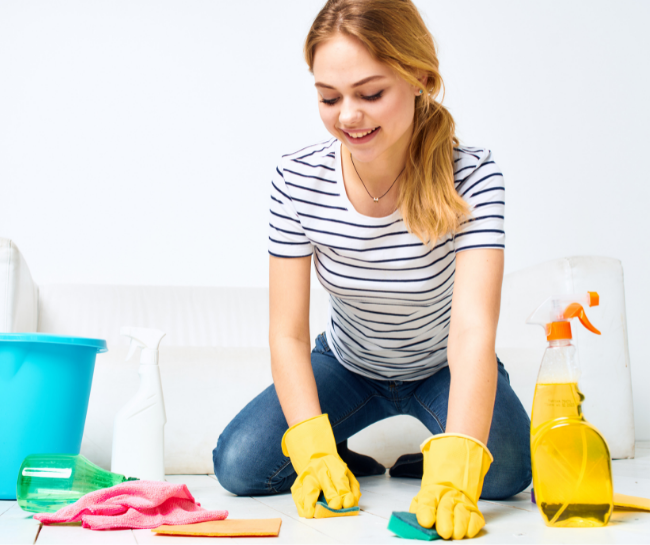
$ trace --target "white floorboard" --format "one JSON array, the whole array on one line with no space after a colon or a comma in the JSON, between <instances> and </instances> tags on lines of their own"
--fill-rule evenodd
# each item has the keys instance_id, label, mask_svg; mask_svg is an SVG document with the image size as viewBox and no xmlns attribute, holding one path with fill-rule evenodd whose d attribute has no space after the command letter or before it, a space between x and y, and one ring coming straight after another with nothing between
<instances>
[{"instance_id":1,"label":"white floorboard","mask_svg":"<svg viewBox=\"0 0 650 545\"><path fill-rule=\"evenodd\" d=\"M54 545L82 544L112 545L133 545L137 543L132 530L100 531L94 531L82 528L80 524L74 524L70 525L43 525L37 540L37 544Z\"/></svg>"},{"instance_id":2,"label":"white floorboard","mask_svg":"<svg viewBox=\"0 0 650 545\"><path fill-rule=\"evenodd\" d=\"M30 544L34 543L39 532L40 524L32 519L32 515L21 510L16 501L1 501L0 509L0 544L4 545L23 544Z\"/></svg>"},{"instance_id":3,"label":"white floorboard","mask_svg":"<svg viewBox=\"0 0 650 545\"><path fill-rule=\"evenodd\" d=\"M362 511L358 517L317 520L306 520L299 517L289 494L255 497L236 497L224 490L213 475L170 475L167 481L185 484L205 509L225 509L229 511L229 518L282 518L280 537L268 541L280 544L327 544L332 543L404 545L404 541L392 535L386 528L392 510L407 510L411 500L419 488L419 481L408 479L391 479L387 475L360 479L362 494L361 505ZM505 543L509 544L550 543L645 543L650 543L650 513L634 511L615 511L607 527L595 529L556 529L545 527L528 490L504 502L480 501L480 508L486 519L486 527L471 543ZM98 532L83 529L78 526L40 526L31 515L20 510L16 502L0 501L0 545L11 544L124 544L199 545L207 541L191 537L158 536L149 530ZM650 442L637 443L636 459L613 461L613 469L615 490L620 493L650 497ZM219 543L226 542L244 545L261 542L260 538L219 538Z\"/></svg>"},{"instance_id":4,"label":"white floorboard","mask_svg":"<svg viewBox=\"0 0 650 545\"><path fill-rule=\"evenodd\" d=\"M0 500L0 516L15 505L18 503L16 501L6 500Z\"/></svg>"}]
</instances>

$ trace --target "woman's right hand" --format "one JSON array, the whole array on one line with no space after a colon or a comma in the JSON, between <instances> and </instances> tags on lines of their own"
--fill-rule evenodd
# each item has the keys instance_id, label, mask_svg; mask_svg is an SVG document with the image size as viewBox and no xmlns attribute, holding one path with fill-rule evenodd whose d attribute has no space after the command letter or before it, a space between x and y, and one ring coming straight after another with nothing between
<instances>
[{"instance_id":1,"label":"woman's right hand","mask_svg":"<svg viewBox=\"0 0 650 545\"><path fill-rule=\"evenodd\" d=\"M310 355L309 314L310 280L311 257L287 259L270 256L270 341L273 378L276 391L289 427L282 440L282 452L289 457L298 476L292 487L292 494L300 516L313 519L319 496L322 490L330 508L337 509L357 506L360 495L359 483L338 454L334 435L327 415L322 415Z\"/></svg>"},{"instance_id":2,"label":"woman's right hand","mask_svg":"<svg viewBox=\"0 0 650 545\"><path fill-rule=\"evenodd\" d=\"M291 489L293 498L300 516L313 519L317 501L322 491L330 508L335 509L348 508L357 506L361 495L359 483L338 454L332 429L327 415L323 414L303 421L289 428L282 438L282 448L284 456L289 456L297 475L296 480Z\"/></svg>"}]
</instances>

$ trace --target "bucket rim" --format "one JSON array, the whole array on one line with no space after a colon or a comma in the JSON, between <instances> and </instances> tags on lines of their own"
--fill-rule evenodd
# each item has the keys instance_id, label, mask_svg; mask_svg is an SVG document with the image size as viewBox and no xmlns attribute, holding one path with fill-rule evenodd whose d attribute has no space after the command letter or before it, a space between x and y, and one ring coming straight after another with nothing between
<instances>
[{"instance_id":1,"label":"bucket rim","mask_svg":"<svg viewBox=\"0 0 650 545\"><path fill-rule=\"evenodd\" d=\"M0 333L0 343L5 342L47 343L52 344L67 344L77 346L82 346L95 348L99 354L108 351L106 340L92 338L64 336L60 335L41 333Z\"/></svg>"}]
</instances>

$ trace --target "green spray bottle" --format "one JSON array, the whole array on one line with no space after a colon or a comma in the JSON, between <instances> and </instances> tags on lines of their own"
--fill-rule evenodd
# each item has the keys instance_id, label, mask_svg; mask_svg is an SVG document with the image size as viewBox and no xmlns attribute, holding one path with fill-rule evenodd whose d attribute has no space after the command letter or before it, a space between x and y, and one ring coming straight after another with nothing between
<instances>
[{"instance_id":1,"label":"green spray bottle","mask_svg":"<svg viewBox=\"0 0 650 545\"><path fill-rule=\"evenodd\" d=\"M55 512L59 509L75 502L87 493L137 479L104 470L91 462L82 455L60 454L32 454L25 458L20 468L17 481L17 491L16 495L19 506L25 511L37 513L48 512Z\"/></svg>"}]
</instances>

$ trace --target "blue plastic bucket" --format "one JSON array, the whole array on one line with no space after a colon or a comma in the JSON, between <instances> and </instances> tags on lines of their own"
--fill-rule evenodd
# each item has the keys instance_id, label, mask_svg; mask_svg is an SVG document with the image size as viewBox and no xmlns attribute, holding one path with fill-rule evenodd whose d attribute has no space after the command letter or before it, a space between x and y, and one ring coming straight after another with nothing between
<instances>
[{"instance_id":1,"label":"blue plastic bucket","mask_svg":"<svg viewBox=\"0 0 650 545\"><path fill-rule=\"evenodd\" d=\"M49 453L79 454L83 434L95 363L96 353L108 351L104 340L33 333L0 333L0 499L16 499L16 486L18 471L23 460L28 454Z\"/></svg>"}]
</instances>

